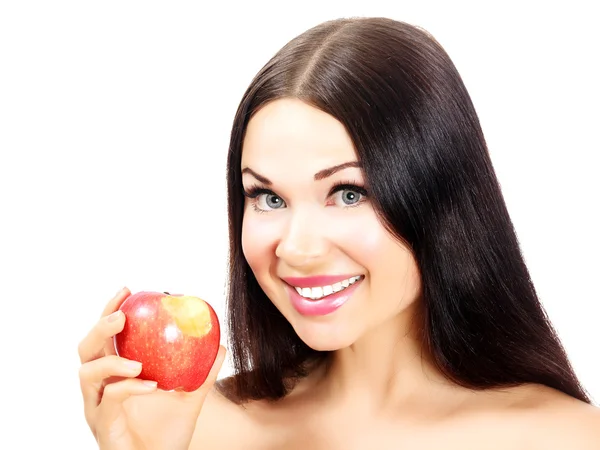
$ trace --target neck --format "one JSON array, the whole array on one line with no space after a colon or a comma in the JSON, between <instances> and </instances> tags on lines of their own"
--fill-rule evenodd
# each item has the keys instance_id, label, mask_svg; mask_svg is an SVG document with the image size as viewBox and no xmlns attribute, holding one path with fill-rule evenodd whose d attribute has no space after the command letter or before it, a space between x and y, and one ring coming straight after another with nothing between
<instances>
[{"instance_id":1,"label":"neck","mask_svg":"<svg viewBox=\"0 0 600 450\"><path fill-rule=\"evenodd\" d=\"M396 317L368 332L352 345L334 352L321 377L321 384L325 395L340 404L358 403L363 406L380 409L388 405L430 396L451 385L434 366L430 355L423 346L419 334L420 327L412 318L416 317L413 311L406 311L401 315Z\"/></svg>"}]
</instances>

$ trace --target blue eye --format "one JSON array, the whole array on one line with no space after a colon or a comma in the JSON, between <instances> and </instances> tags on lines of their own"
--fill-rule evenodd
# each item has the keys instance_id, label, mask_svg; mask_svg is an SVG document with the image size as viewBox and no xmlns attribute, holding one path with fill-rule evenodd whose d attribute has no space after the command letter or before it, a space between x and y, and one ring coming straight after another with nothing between
<instances>
[{"instance_id":1,"label":"blue eye","mask_svg":"<svg viewBox=\"0 0 600 450\"><path fill-rule=\"evenodd\" d=\"M345 182L340 182L333 186L329 195L334 197L336 205L343 207L346 206L356 206L366 200L367 194L366 190L364 188Z\"/></svg>"},{"instance_id":2,"label":"blue eye","mask_svg":"<svg viewBox=\"0 0 600 450\"><path fill-rule=\"evenodd\" d=\"M259 212L267 212L271 210L280 209L286 204L283 199L270 190L261 188L255 186L244 192L244 196L252 200L252 207Z\"/></svg>"},{"instance_id":3,"label":"blue eye","mask_svg":"<svg viewBox=\"0 0 600 450\"><path fill-rule=\"evenodd\" d=\"M277 209L281 208L284 203L282 199L278 196L272 193L262 193L257 196L257 202L260 209ZM266 204L266 208L265 207Z\"/></svg>"},{"instance_id":4,"label":"blue eye","mask_svg":"<svg viewBox=\"0 0 600 450\"><path fill-rule=\"evenodd\" d=\"M344 190L336 192L334 198L337 205L344 206L351 206L356 204L360 201L361 197L361 193L348 189L344 189ZM337 200L341 200L341 203Z\"/></svg>"},{"instance_id":5,"label":"blue eye","mask_svg":"<svg viewBox=\"0 0 600 450\"><path fill-rule=\"evenodd\" d=\"M364 188L348 182L338 182L331 188L327 197L334 200L335 205L342 208L358 206L368 198L367 192ZM287 207L285 201L271 190L256 186L254 186L243 192L244 196L252 200L251 205L255 211L262 213L280 209Z\"/></svg>"}]
</instances>

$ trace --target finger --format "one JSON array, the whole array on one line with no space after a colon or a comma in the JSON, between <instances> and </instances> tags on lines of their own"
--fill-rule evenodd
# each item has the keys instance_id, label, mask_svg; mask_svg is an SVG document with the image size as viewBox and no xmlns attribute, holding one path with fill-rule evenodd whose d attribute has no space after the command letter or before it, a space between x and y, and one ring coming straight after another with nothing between
<instances>
[{"instance_id":1,"label":"finger","mask_svg":"<svg viewBox=\"0 0 600 450\"><path fill-rule=\"evenodd\" d=\"M128 288L125 287L120 290L112 300L107 305L103 312L103 316L108 316L112 314L118 310L123 303L131 294ZM104 351L104 355L116 355L114 340L110 339L105 342Z\"/></svg>"},{"instance_id":2,"label":"finger","mask_svg":"<svg viewBox=\"0 0 600 450\"><path fill-rule=\"evenodd\" d=\"M157 383L153 381L129 378L124 380L112 383L106 385L103 392L101 401L98 407L98 419L101 423L98 424L99 427L108 428L116 420L123 410L123 403L129 396L146 394L157 391Z\"/></svg>"},{"instance_id":3,"label":"finger","mask_svg":"<svg viewBox=\"0 0 600 450\"><path fill-rule=\"evenodd\" d=\"M105 348L109 348L110 339L116 334L123 330L125 323L125 316L122 311L117 310L110 315L101 318L84 339L80 342L78 350L81 362L86 363L104 356Z\"/></svg>"},{"instance_id":4,"label":"finger","mask_svg":"<svg viewBox=\"0 0 600 450\"><path fill-rule=\"evenodd\" d=\"M98 336L94 335L99 331L96 327L80 342L78 350L81 362L85 362L103 356L102 350L106 344L105 339L103 340L101 345L98 344ZM105 307L101 317L103 318L115 313L126 298L131 294L128 288L125 287L118 291ZM107 319L110 322L116 319L116 323L123 319L118 315L113 315ZM122 328L113 333L115 334L122 330Z\"/></svg>"},{"instance_id":5,"label":"finger","mask_svg":"<svg viewBox=\"0 0 600 450\"><path fill-rule=\"evenodd\" d=\"M118 309L125 299L132 294L126 286L119 291L117 293L109 302L106 306L102 314L102 317L107 316L112 313Z\"/></svg>"},{"instance_id":6,"label":"finger","mask_svg":"<svg viewBox=\"0 0 600 450\"><path fill-rule=\"evenodd\" d=\"M135 377L139 375L142 369L141 363L113 355L91 361L82 365L79 372L80 383L85 407L95 407L99 405L101 394L101 390L105 380L111 377Z\"/></svg>"}]
</instances>

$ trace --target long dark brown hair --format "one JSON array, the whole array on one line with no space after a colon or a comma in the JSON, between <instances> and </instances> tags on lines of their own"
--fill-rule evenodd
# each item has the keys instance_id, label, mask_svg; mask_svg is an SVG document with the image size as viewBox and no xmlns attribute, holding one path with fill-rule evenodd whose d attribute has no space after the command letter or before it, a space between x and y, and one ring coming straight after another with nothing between
<instances>
[{"instance_id":1,"label":"long dark brown hair","mask_svg":"<svg viewBox=\"0 0 600 450\"><path fill-rule=\"evenodd\" d=\"M358 18L329 21L314 27L287 43L258 73L243 96L233 122L227 167L230 249L228 296L229 347L236 375L220 386L240 402L252 399L280 399L290 391L290 381L307 375L310 365L326 361L330 354L309 348L263 292L244 257L241 242L244 202L241 174L242 143L249 120L261 107L279 98L296 98L331 115L344 125L353 142L367 182L373 207L391 233L411 247L420 271L422 286L422 343L437 366L452 382L473 389L514 386L526 383L543 384L590 403L537 296L495 174L476 112L458 71L440 44L422 28L385 18Z\"/></svg>"}]
</instances>

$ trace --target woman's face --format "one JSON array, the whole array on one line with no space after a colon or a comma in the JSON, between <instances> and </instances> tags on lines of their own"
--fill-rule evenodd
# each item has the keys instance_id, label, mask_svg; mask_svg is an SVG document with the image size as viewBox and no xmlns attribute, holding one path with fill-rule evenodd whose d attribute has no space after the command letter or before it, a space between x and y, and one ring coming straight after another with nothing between
<instances>
[{"instance_id":1,"label":"woman's face","mask_svg":"<svg viewBox=\"0 0 600 450\"><path fill-rule=\"evenodd\" d=\"M296 99L282 99L267 104L250 120L243 145L242 161L243 185L246 196L242 232L243 252L260 286L306 344L317 350L334 350L351 345L366 333L397 317L418 298L420 285L417 267L409 250L389 234L379 221L371 204L365 182L352 142L343 125L333 117Z\"/></svg>"}]
</instances>

